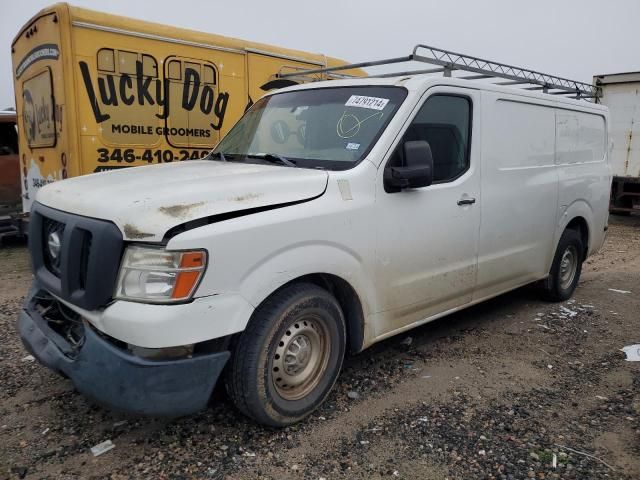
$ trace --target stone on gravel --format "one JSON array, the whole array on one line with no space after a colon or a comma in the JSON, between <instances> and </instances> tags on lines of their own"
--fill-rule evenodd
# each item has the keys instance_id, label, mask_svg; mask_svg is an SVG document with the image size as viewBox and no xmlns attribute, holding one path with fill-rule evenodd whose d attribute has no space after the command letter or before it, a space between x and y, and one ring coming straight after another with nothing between
<instances>
[{"instance_id":1,"label":"stone on gravel","mask_svg":"<svg viewBox=\"0 0 640 480\"><path fill-rule=\"evenodd\" d=\"M109 439L108 439L94 446L90 449L94 457L97 457L105 453L114 448L115 448L115 444Z\"/></svg>"}]
</instances>

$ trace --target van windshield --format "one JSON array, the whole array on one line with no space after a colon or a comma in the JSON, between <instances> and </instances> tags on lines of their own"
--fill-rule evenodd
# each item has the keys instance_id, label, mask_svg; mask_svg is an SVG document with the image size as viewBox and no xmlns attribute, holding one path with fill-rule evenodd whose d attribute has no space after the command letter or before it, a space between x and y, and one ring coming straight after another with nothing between
<instances>
[{"instance_id":1,"label":"van windshield","mask_svg":"<svg viewBox=\"0 0 640 480\"><path fill-rule=\"evenodd\" d=\"M213 156L224 160L249 162L278 159L280 164L301 167L340 170L351 168L366 156L388 124L407 94L405 88L366 86L362 87L342 87L313 89L279 93L261 99L252 106L212 152Z\"/></svg>"}]
</instances>

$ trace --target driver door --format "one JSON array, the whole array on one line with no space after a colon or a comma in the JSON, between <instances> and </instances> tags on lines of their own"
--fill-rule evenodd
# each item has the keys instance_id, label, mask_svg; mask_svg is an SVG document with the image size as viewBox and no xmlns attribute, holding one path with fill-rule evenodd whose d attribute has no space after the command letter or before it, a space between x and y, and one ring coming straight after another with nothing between
<instances>
[{"instance_id":1,"label":"driver door","mask_svg":"<svg viewBox=\"0 0 640 480\"><path fill-rule=\"evenodd\" d=\"M435 315L466 304L471 301L476 282L478 243L480 219L480 194L479 147L472 142L472 133L476 125L480 93L474 90L446 87L435 87L429 91L387 163L379 169L379 191L376 197L378 216L376 276L380 311L376 318L376 335L380 336ZM433 185L390 193L383 186L384 167L402 165L402 144L412 140L426 140L431 147L434 163Z\"/></svg>"}]
</instances>

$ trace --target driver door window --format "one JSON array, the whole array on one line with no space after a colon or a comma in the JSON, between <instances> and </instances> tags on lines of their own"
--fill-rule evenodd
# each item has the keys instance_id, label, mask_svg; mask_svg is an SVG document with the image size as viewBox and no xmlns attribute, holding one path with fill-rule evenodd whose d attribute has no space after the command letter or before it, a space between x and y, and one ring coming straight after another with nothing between
<instances>
[{"instance_id":1,"label":"driver door window","mask_svg":"<svg viewBox=\"0 0 640 480\"><path fill-rule=\"evenodd\" d=\"M434 161L434 183L443 183L455 180L469 168L469 159L471 128L471 102L469 98L463 96L438 94L429 97L420 110L405 133L391 160L393 165L404 166L403 150L401 146L407 141L424 140L429 143Z\"/></svg>"}]
</instances>

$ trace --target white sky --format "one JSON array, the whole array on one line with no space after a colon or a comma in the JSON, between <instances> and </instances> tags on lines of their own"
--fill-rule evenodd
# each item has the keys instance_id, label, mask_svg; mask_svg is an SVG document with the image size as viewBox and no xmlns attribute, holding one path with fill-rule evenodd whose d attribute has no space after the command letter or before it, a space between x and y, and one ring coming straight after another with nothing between
<instances>
[{"instance_id":1,"label":"white sky","mask_svg":"<svg viewBox=\"0 0 640 480\"><path fill-rule=\"evenodd\" d=\"M74 0L76 5L131 17L329 55L355 62L409 54L414 44L421 43L587 82L596 74L640 70L640 56L637 52L637 31L640 24L640 0L539 0L533 1L503 0L325 0L310 2L302 0L157 0L151 1L121 0ZM30 17L54 0L0 0L0 108L14 105L10 45L14 36Z\"/></svg>"}]
</instances>

